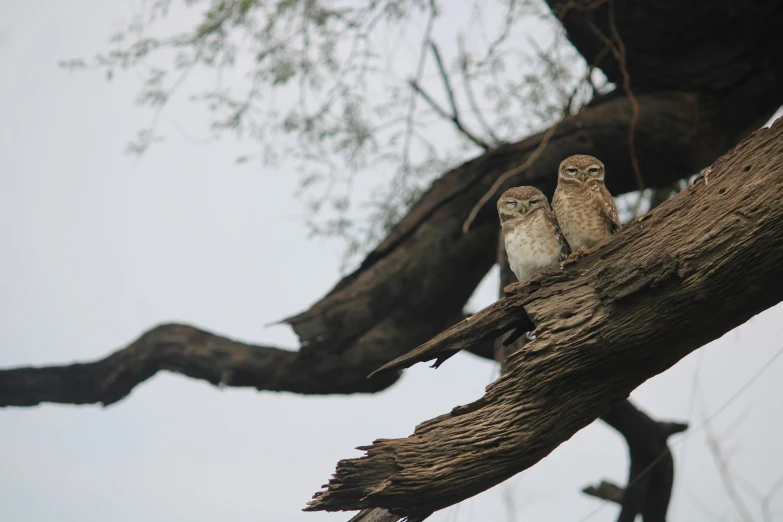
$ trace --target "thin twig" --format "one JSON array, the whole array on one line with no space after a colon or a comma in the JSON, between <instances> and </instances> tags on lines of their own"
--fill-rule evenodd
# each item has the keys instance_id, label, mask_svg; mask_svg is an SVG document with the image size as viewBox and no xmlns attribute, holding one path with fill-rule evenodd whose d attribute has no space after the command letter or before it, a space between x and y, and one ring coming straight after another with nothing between
<instances>
[{"instance_id":1,"label":"thin twig","mask_svg":"<svg viewBox=\"0 0 783 522\"><path fill-rule=\"evenodd\" d=\"M477 104L468 70L467 54L464 47L464 42L461 36L457 39L458 49L461 59L461 64L460 68L467 99L472 111L479 123L483 128L487 135L491 138L493 146L498 144L501 141L494 132L492 128L487 122Z\"/></svg>"},{"instance_id":2,"label":"thin twig","mask_svg":"<svg viewBox=\"0 0 783 522\"><path fill-rule=\"evenodd\" d=\"M598 66L609 51L610 50L608 46L604 46L600 52L596 55L591 64L589 64L587 72L583 81L589 84L591 89L591 95L593 98L596 96L597 90L592 78L592 73Z\"/></svg>"},{"instance_id":3,"label":"thin twig","mask_svg":"<svg viewBox=\"0 0 783 522\"><path fill-rule=\"evenodd\" d=\"M572 9L585 12L594 10L611 0L597 0L591 4L585 5L581 5L571 0L560 9L558 14L558 18L561 22L567 13Z\"/></svg>"},{"instance_id":4,"label":"thin twig","mask_svg":"<svg viewBox=\"0 0 783 522\"><path fill-rule=\"evenodd\" d=\"M522 172L529 168L538 158L543 152L559 124L555 124L544 133L538 146L522 165L509 170L500 175L496 180L491 187L481 198L472 209L462 228L463 234L467 234L473 221L480 210L486 203L509 178Z\"/></svg>"},{"instance_id":5,"label":"thin twig","mask_svg":"<svg viewBox=\"0 0 783 522\"><path fill-rule=\"evenodd\" d=\"M194 69L202 54L202 49L199 48L192 60L182 70L180 75L166 94L163 102L157 105L154 111L150 126L144 131L140 131L140 135L138 145L132 144L127 144L126 151L140 155L145 152L155 138L155 134L160 118L165 107L171 98L184 84L190 74ZM141 133L146 131L145 135Z\"/></svg>"},{"instance_id":6,"label":"thin twig","mask_svg":"<svg viewBox=\"0 0 783 522\"><path fill-rule=\"evenodd\" d=\"M452 112L451 116L445 116L453 122L457 129L472 141L485 150L489 150L490 146L483 140L467 130L462 122L455 98L449 75L444 65L438 48L434 41L430 41L429 44L434 57L448 97ZM433 105L431 99L429 104Z\"/></svg>"},{"instance_id":7,"label":"thin twig","mask_svg":"<svg viewBox=\"0 0 783 522\"><path fill-rule=\"evenodd\" d=\"M702 350L697 353L699 353L695 368L694 367L691 386L691 392L689 401L688 412L686 418L689 425L692 425L694 420L694 414L696 403L697 394L699 389L700 375L704 357L705 351ZM679 469L684 471L686 458L687 437L683 440L680 455Z\"/></svg>"},{"instance_id":8,"label":"thin twig","mask_svg":"<svg viewBox=\"0 0 783 522\"><path fill-rule=\"evenodd\" d=\"M705 421L704 427L706 441L712 455L727 494L741 518L746 522L752 522L753 516L743 502L741 497L732 479L727 460L725 459L718 441L713 434L711 426L709 422Z\"/></svg>"},{"instance_id":9,"label":"thin twig","mask_svg":"<svg viewBox=\"0 0 783 522\"><path fill-rule=\"evenodd\" d=\"M459 121L459 113L450 79L444 65L438 48L434 41L430 40L429 44L439 70L440 75L447 93L452 112L453 118L454 120Z\"/></svg>"},{"instance_id":10,"label":"thin twig","mask_svg":"<svg viewBox=\"0 0 783 522\"><path fill-rule=\"evenodd\" d=\"M767 494L762 501L761 505L762 515L765 522L772 522L772 515L770 511L770 503L773 498L783 485L783 475L781 475L773 485L770 489Z\"/></svg>"},{"instance_id":11,"label":"thin twig","mask_svg":"<svg viewBox=\"0 0 783 522\"><path fill-rule=\"evenodd\" d=\"M550 56L547 51L540 47L534 38L528 36L527 40L529 44L534 50L537 58L545 64L547 71L551 74L552 78L556 80L559 74L560 66L557 57ZM555 86L554 88L559 96L561 107L561 113L563 117L570 114L571 97L567 92L565 85L561 85L561 82L554 81ZM552 46L553 52L555 52L558 44L558 39L561 38L563 33L558 32L555 41Z\"/></svg>"},{"instance_id":12,"label":"thin twig","mask_svg":"<svg viewBox=\"0 0 783 522\"><path fill-rule=\"evenodd\" d=\"M705 419L700 425L690 431L681 439L671 445L683 444L690 437L694 435L703 429L755 383L771 366L783 353L783 346L781 346L773 356L752 376L722 405ZM667 455L672 452L668 447L632 480L626 486L626 491L642 479ZM595 509L580 520L579 522L585 522L602 510L608 504L602 504Z\"/></svg>"},{"instance_id":13,"label":"thin twig","mask_svg":"<svg viewBox=\"0 0 783 522\"><path fill-rule=\"evenodd\" d=\"M415 113L417 96L414 91L410 96L408 115L406 123L406 130L403 148L403 161L402 169L406 174L410 169L409 153L413 132L413 117ZM429 4L430 8L430 12L425 30L417 67L416 75L412 82L418 82L423 73L426 55L426 45L428 41L429 43L436 14L436 8L434 0L430 0Z\"/></svg>"},{"instance_id":14,"label":"thin twig","mask_svg":"<svg viewBox=\"0 0 783 522\"><path fill-rule=\"evenodd\" d=\"M633 93L630 86L630 76L627 70L626 63L626 51L624 43L619 34L616 26L613 5L612 3L609 10L609 23L613 38L611 39L604 34L591 20L586 23L593 33L610 49L618 63L619 68L623 79L623 88L628 98L632 108L632 117L629 124L628 135L628 144L630 157L639 192L644 191L644 183L635 149L635 131L640 115L640 107L637 99Z\"/></svg>"},{"instance_id":15,"label":"thin twig","mask_svg":"<svg viewBox=\"0 0 783 522\"><path fill-rule=\"evenodd\" d=\"M413 90L419 94L440 116L451 121L458 130L466 137L472 141L477 145L486 151L492 148L480 138L474 135L464 127L458 117L450 114L444 109L438 105L435 101L417 82L412 80L409 84Z\"/></svg>"},{"instance_id":16,"label":"thin twig","mask_svg":"<svg viewBox=\"0 0 783 522\"><path fill-rule=\"evenodd\" d=\"M515 21L514 9L517 3L516 0L509 0L507 12L504 18L504 26L499 36L495 40L491 42L485 55L478 63L479 67L483 67L494 55L497 49L509 36L511 28Z\"/></svg>"},{"instance_id":17,"label":"thin twig","mask_svg":"<svg viewBox=\"0 0 783 522\"><path fill-rule=\"evenodd\" d=\"M624 42L620 36L616 24L613 1L609 6L609 21L612 37L617 43L617 47L619 54L618 61L623 79L623 88L631 104L633 112L628 132L628 143L632 164L637 181L638 186L640 191L644 190L644 184L635 147L635 131L640 115L640 107L637 99L632 91L630 84L630 76L627 69L627 52Z\"/></svg>"}]
</instances>

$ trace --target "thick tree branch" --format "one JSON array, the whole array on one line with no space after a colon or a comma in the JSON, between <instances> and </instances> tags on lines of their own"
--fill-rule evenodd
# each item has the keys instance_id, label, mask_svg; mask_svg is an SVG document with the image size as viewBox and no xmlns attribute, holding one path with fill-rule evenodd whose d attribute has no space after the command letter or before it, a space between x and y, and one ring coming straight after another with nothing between
<instances>
[{"instance_id":1,"label":"thick tree branch","mask_svg":"<svg viewBox=\"0 0 783 522\"><path fill-rule=\"evenodd\" d=\"M783 118L768 129L759 130L719 160L689 188L630 225L587 256L565 267L549 268L527 282L510 285L507 297L441 334L389 368L396 369L435 357L439 351L460 349L496 337L526 321L532 326L536 339L508 358L509 371L488 387L484 398L419 425L412 436L404 439L380 439L365 448L365 457L341 461L326 490L316 494L307 510L354 510L380 506L396 514L419 514L441 509L485 490L530 467L649 378L665 370L692 351L718 337L783 299L783 206Z\"/></svg>"},{"instance_id":2,"label":"thick tree branch","mask_svg":"<svg viewBox=\"0 0 783 522\"><path fill-rule=\"evenodd\" d=\"M582 490L586 494L619 504L622 508L617 522L633 522L637 514L643 514L644 522L664 522L673 485L674 471L673 460L667 445L668 436L688 429L686 424L670 422L656 422L626 400L615 405L599 418L624 436L629 449L630 461L628 488L630 492L626 497L624 489L605 481L596 486L588 486ZM506 335L495 340L495 357L501 364L501 373L506 373L508 367L505 363L509 355L523 348L528 337L524 336L507 346L504 342ZM510 268L501 238L498 248L498 263L500 267L500 298L504 297L503 289L517 280ZM651 208L657 207L671 196L669 189L659 189L651 202ZM659 195L659 191L667 192L665 196Z\"/></svg>"},{"instance_id":3,"label":"thick tree branch","mask_svg":"<svg viewBox=\"0 0 783 522\"><path fill-rule=\"evenodd\" d=\"M161 370L166 370L207 381L215 385L238 386L252 386L260 389L293 391L299 393L318 393L320 383L307 375L294 371L293 365L297 364L297 353L271 347L250 345L213 334L188 325L164 324L150 330L128 346L97 362L45 368L21 368L0 372L0 406L30 406L45 402L56 402L76 404L100 403L107 405L122 399L137 385ZM366 392L381 389L385 384L367 387Z\"/></svg>"},{"instance_id":4,"label":"thick tree branch","mask_svg":"<svg viewBox=\"0 0 783 522\"><path fill-rule=\"evenodd\" d=\"M217 386L254 387L260 390L283 391L306 394L373 393L388 387L397 377L372 382L364 378L358 379L348 370L346 380L331 365L321 368L301 358L300 353L274 347L254 345L237 341L184 324L162 324L150 330L126 347L98 361L51 367L25 367L0 371L0 406L32 406L45 402L75 404L88 404L99 403L105 406L117 402L129 394L133 388L161 371L167 371L206 381ZM492 358L493 346L490 341L472 351L483 357Z\"/></svg>"}]
</instances>

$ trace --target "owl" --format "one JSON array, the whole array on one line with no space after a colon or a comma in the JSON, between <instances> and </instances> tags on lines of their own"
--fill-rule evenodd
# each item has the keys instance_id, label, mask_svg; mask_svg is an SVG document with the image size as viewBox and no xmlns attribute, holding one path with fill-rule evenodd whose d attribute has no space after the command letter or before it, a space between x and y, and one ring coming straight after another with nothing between
<instances>
[{"instance_id":1,"label":"owl","mask_svg":"<svg viewBox=\"0 0 783 522\"><path fill-rule=\"evenodd\" d=\"M574 155L563 160L558 169L558 184L552 202L553 209L563 234L574 252L582 253L614 234L621 227L615 203L611 195L604 184L605 169L603 163L595 157L587 155Z\"/></svg>"},{"instance_id":2,"label":"owl","mask_svg":"<svg viewBox=\"0 0 783 522\"><path fill-rule=\"evenodd\" d=\"M562 234L545 195L539 189L529 186L511 188L504 192L498 201L497 206L505 248L511 269L519 281L526 281L540 270L567 259L570 253L569 246Z\"/></svg>"}]
</instances>

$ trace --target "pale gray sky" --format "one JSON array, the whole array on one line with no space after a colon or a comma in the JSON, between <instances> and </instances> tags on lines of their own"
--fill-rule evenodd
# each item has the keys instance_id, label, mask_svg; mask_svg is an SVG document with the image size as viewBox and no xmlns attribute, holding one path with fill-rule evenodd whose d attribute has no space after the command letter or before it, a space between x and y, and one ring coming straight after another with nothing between
<instances>
[{"instance_id":1,"label":"pale gray sky","mask_svg":"<svg viewBox=\"0 0 783 522\"><path fill-rule=\"evenodd\" d=\"M0 3L0 172L3 184L0 199L0 367L85 361L103 357L157 323L178 320L246 341L296 347L296 338L286 327L264 328L264 324L304 309L326 292L339 277L340 244L307 238L299 204L292 197L298 175L290 164L268 169L254 163L236 167L233 160L251 145L227 139L210 145L193 144L174 129L203 128L203 114L185 102L174 105L160 125L168 140L140 160L123 154L125 144L150 116L131 105L140 82L135 74L120 75L108 85L97 73L68 73L55 66L59 59L93 55L128 15L128 4L94 0ZM300 512L306 501L329 478L338 459L361 454L353 448L379 437L406 436L417 423L479 397L496 374L494 364L461 354L435 372L422 364L408 371L395 387L372 397L309 397L216 387L172 374L159 374L112 407L51 405L0 410L0 520L13 522L341 521L350 515ZM583 430L535 467L504 484L433 517L434 522L508 521L501 499L512 498L517 521L580 521L601 503L578 493L582 487L606 477L622 484L627 473L626 445L615 432L598 422ZM632 395L637 404L656 418L701 422L700 401L692 408L695 369L708 412L718 410L783 344L779 330L783 309L778 306L687 358L668 372L644 384ZM759 502L751 491L766 492L783 470L783 446L779 443L783 362L778 362L712 422L718 434L741 416L745 421L724 442L738 486L748 507L759 517ZM677 469L671 521L738 519L719 479L702 430L673 437ZM474 298L475 307L491 303L497 287L490 276ZM617 511L608 505L589 520L612 521ZM771 504L783 520L783 493Z\"/></svg>"}]
</instances>

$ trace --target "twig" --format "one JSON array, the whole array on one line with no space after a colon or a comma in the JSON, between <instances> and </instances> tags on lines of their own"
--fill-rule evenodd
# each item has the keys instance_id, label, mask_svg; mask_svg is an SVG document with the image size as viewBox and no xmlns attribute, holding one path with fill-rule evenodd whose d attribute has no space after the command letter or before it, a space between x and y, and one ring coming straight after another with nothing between
<instances>
[{"instance_id":1,"label":"twig","mask_svg":"<svg viewBox=\"0 0 783 522\"><path fill-rule=\"evenodd\" d=\"M688 410L686 418L689 424L693 423L697 395L699 388L699 379L705 351L702 350L697 353L699 353L696 365L693 372ZM680 461L678 465L681 470L685 468L686 456L687 438L682 443L682 447L680 451Z\"/></svg>"},{"instance_id":2,"label":"twig","mask_svg":"<svg viewBox=\"0 0 783 522\"><path fill-rule=\"evenodd\" d=\"M468 70L467 54L464 48L463 38L459 37L457 42L458 46L458 51L461 57L461 65L460 70L467 98L471 108L472 112L486 133L491 139L494 145L501 142L491 127L487 122L477 104L473 90Z\"/></svg>"},{"instance_id":3,"label":"twig","mask_svg":"<svg viewBox=\"0 0 783 522\"><path fill-rule=\"evenodd\" d=\"M480 210L496 192L509 178L527 170L538 158L543 152L558 126L557 122L545 132L538 146L522 165L509 170L500 175L490 188L480 199L472 209L462 228L463 234L467 234L473 221Z\"/></svg>"},{"instance_id":4,"label":"twig","mask_svg":"<svg viewBox=\"0 0 783 522\"><path fill-rule=\"evenodd\" d=\"M702 430L713 420L719 415L760 378L783 353L783 345L750 379L749 379L720 407L707 417L700 425L693 429L681 439L671 445L683 444L690 437ZM627 484L626 489L627 490L644 478L671 450L668 447L632 480ZM602 504L578 521L583 522L588 520L604 508L607 504Z\"/></svg>"},{"instance_id":5,"label":"twig","mask_svg":"<svg viewBox=\"0 0 783 522\"><path fill-rule=\"evenodd\" d=\"M596 96L597 90L592 78L592 73L598 66L609 51L611 49L607 46L604 46L602 49L588 66L588 69L583 82L587 82L590 86L591 90L591 94L593 98ZM576 95L576 89L574 93Z\"/></svg>"},{"instance_id":6,"label":"twig","mask_svg":"<svg viewBox=\"0 0 783 522\"><path fill-rule=\"evenodd\" d=\"M626 51L624 43L617 30L614 13L613 4L610 4L609 15L609 23L612 34L612 39L608 38L591 20L586 23L593 33L610 49L618 63L619 68L623 79L623 88L628 98L632 108L632 117L629 124L628 135L628 144L630 157L639 192L644 191L644 183L635 149L635 131L640 115L640 107L638 101L632 91L630 85L630 77L626 65Z\"/></svg>"},{"instance_id":7,"label":"twig","mask_svg":"<svg viewBox=\"0 0 783 522\"><path fill-rule=\"evenodd\" d=\"M407 173L410 169L409 153L413 132L413 117L415 112L417 96L415 92L411 94L406 125L406 130L403 148L403 157L402 166L403 172ZM436 10L434 0L430 0L429 4L430 8L430 13L425 30L415 78L411 82L416 82L422 77L426 55L426 43L430 41Z\"/></svg>"},{"instance_id":8,"label":"twig","mask_svg":"<svg viewBox=\"0 0 783 522\"><path fill-rule=\"evenodd\" d=\"M489 44L486 55L478 63L480 67L483 67L495 53L498 47L506 40L515 21L514 9L517 3L516 0L509 0L507 12L504 18L504 26L499 36Z\"/></svg>"},{"instance_id":9,"label":"twig","mask_svg":"<svg viewBox=\"0 0 783 522\"><path fill-rule=\"evenodd\" d=\"M447 93L452 112L453 119L456 123L460 120L459 113L449 77L444 65L438 48L434 41L430 40L429 44L439 70L440 75Z\"/></svg>"},{"instance_id":10,"label":"twig","mask_svg":"<svg viewBox=\"0 0 783 522\"><path fill-rule=\"evenodd\" d=\"M585 5L581 5L572 0L569 0L560 10L558 14L558 18L561 22L567 13L572 9L584 12L594 10L611 0L597 0L591 4Z\"/></svg>"},{"instance_id":11,"label":"twig","mask_svg":"<svg viewBox=\"0 0 783 522\"><path fill-rule=\"evenodd\" d=\"M733 482L729 468L729 464L724 457L719 443L712 432L711 425L706 421L704 425L706 441L719 472L722 481L727 494L741 518L746 522L752 522L753 516L744 504L738 491Z\"/></svg>"},{"instance_id":12,"label":"twig","mask_svg":"<svg viewBox=\"0 0 783 522\"><path fill-rule=\"evenodd\" d=\"M139 132L138 144L127 144L126 151L140 156L147 150L152 142L155 138L155 132L164 108L173 95L180 89L194 69L202 53L202 49L199 49L191 61L182 70L180 75L166 94L162 103L158 104L155 110L150 124L148 128Z\"/></svg>"},{"instance_id":13,"label":"twig","mask_svg":"<svg viewBox=\"0 0 783 522\"><path fill-rule=\"evenodd\" d=\"M783 475L781 475L773 485L770 489L767 494L762 501L761 505L762 515L765 522L772 522L772 515L770 511L770 503L775 495L783 485Z\"/></svg>"},{"instance_id":14,"label":"twig","mask_svg":"<svg viewBox=\"0 0 783 522\"><path fill-rule=\"evenodd\" d=\"M474 135L464 127L458 117L450 114L437 104L434 100L415 80L411 80L409 84L413 90L419 94L440 116L451 121L454 125L462 134L486 151L490 149L490 146L480 138Z\"/></svg>"}]
</instances>

